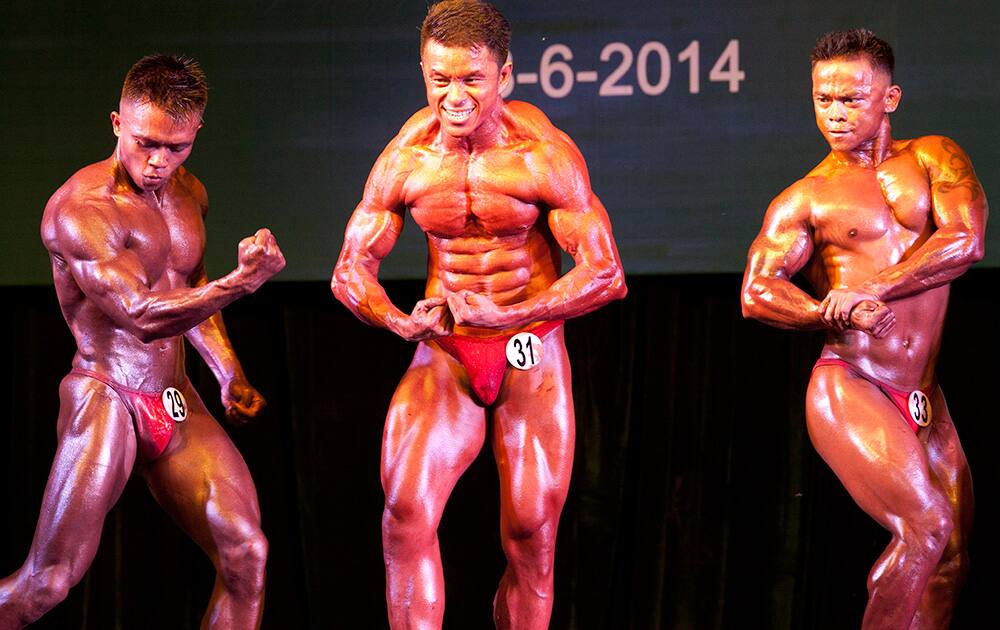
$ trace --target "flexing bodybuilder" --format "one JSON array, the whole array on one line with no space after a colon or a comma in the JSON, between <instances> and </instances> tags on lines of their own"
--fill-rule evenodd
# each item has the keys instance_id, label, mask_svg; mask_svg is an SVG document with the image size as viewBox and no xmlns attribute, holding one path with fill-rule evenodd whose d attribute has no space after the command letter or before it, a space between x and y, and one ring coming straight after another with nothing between
<instances>
[{"instance_id":1,"label":"flexing bodybuilder","mask_svg":"<svg viewBox=\"0 0 1000 630\"><path fill-rule=\"evenodd\" d=\"M219 380L227 418L239 424L258 414L265 401L246 379L223 326L219 309L256 289L285 265L273 236L265 228L240 243L236 271L208 283L203 265L207 198L204 186L181 166L192 150L208 95L204 75L194 60L169 56L141 58L126 75L118 112L110 114L117 143L113 156L78 171L49 199L40 232L50 254L58 301L78 346L71 370L61 383L57 450L28 558L18 571L0 582L0 628L5 630L31 623L63 599L85 573L95 554L106 513L114 506L135 464L160 504L211 557L218 575L203 628L257 628L262 611L267 543L262 533L255 488L242 457L203 404L184 372L184 336L197 348Z\"/></svg>"},{"instance_id":2,"label":"flexing bodybuilder","mask_svg":"<svg viewBox=\"0 0 1000 630\"><path fill-rule=\"evenodd\" d=\"M626 289L606 210L591 190L585 162L572 141L531 104L504 101L499 95L511 79L512 66L508 60L509 24L492 6L472 0L436 3L429 11L421 32L421 61L429 106L416 113L378 158L348 227L331 286L335 295L362 320L419 343L415 355L392 400L385 427L382 460L382 481L386 499L383 517L383 541L390 625L394 628L436 628L443 622L444 588L436 528L454 484L481 450L489 428L501 483L501 534L508 563L493 604L497 627L547 628L552 606L554 552L559 516L568 491L574 444L574 424L569 365L561 321L584 314L625 295ZM391 304L377 278L380 262L396 243L407 208L426 235L429 248L426 295L408 315ZM576 267L560 277L560 247L572 255Z\"/></svg>"},{"instance_id":3,"label":"flexing bodybuilder","mask_svg":"<svg viewBox=\"0 0 1000 630\"><path fill-rule=\"evenodd\" d=\"M807 426L813 444L861 508L892 533L892 540L871 571L863 628L947 628L966 569L966 544L972 520L972 485L967 463L935 372L950 283L981 258L988 203L967 157L954 141L937 135L896 141L890 135L889 115L899 104L902 90L892 83L894 61L890 46L866 30L830 33L819 40L812 54L812 94L817 123L832 151L820 164L773 200L749 253L742 294L744 314L781 328L828 330L826 342L812 375L807 394ZM802 269L823 299L818 301L794 286L788 279Z\"/></svg>"}]
</instances>

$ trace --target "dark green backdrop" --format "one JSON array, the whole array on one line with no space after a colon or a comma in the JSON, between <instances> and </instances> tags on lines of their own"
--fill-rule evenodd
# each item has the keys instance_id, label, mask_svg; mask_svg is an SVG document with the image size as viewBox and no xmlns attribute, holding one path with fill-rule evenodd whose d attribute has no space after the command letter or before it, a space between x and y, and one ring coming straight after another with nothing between
<instances>
[{"instance_id":1,"label":"dark green backdrop","mask_svg":"<svg viewBox=\"0 0 1000 630\"><path fill-rule=\"evenodd\" d=\"M941 132L952 136L970 153L989 194L994 190L1000 161L996 113L1000 108L995 65L1000 49L995 33L1000 13L995 2L881 1L844 0L834 3L631 0L619 2L554 0L547 2L496 2L511 20L517 85L511 97L535 102L577 141L588 161L596 190L609 209L628 273L738 271L769 200L823 157L824 145L812 122L807 58L813 40L827 30L867 24L896 46L903 104L893 120L898 137ZM0 172L4 222L0 284L48 283L50 274L36 230L45 200L76 168L110 155L114 141L108 120L126 70L137 57L154 51L187 53L201 60L213 85L206 123L188 166L207 184L211 199L208 272L220 276L234 265L236 241L263 224L272 228L285 246L289 265L281 280L326 279L341 243L342 231L376 155L424 98L418 66L418 29L426 1L273 2L177 2L146 4L105 1L36 2L9 0L0 5L0 120L3 132ZM413 226L384 267L385 277L419 277L426 249ZM710 81L710 71L731 40L739 41L739 70L746 74L732 94L728 82ZM630 53L634 56L616 85L631 87L631 96L600 96L601 87ZM661 94L653 95L663 71L656 43L670 55L671 80ZM699 93L691 94L691 43L699 43ZM1000 265L997 229L993 229L985 265ZM519 81L531 73L552 74L547 89ZM568 63L575 79L565 96L554 98L564 88L560 63ZM581 82L580 71L597 71L596 83Z\"/></svg>"}]
</instances>

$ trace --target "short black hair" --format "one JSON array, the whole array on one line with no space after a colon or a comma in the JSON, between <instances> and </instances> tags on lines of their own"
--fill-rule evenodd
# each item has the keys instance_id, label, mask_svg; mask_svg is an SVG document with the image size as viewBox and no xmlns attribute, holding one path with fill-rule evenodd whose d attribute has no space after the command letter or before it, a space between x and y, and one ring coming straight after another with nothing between
<instances>
[{"instance_id":1,"label":"short black hair","mask_svg":"<svg viewBox=\"0 0 1000 630\"><path fill-rule=\"evenodd\" d=\"M866 56L874 67L885 71L889 76L891 81L894 71L894 54L890 45L878 37L870 30L862 28L848 30L829 32L818 39L811 53L811 63L813 67L817 62L846 57Z\"/></svg>"},{"instance_id":2,"label":"short black hair","mask_svg":"<svg viewBox=\"0 0 1000 630\"><path fill-rule=\"evenodd\" d=\"M207 105L208 87L205 75L197 61L186 56L154 54L142 58L131 67L125 78L121 96L122 101L153 104L164 111L175 120L182 120L194 117L201 118Z\"/></svg>"},{"instance_id":3,"label":"short black hair","mask_svg":"<svg viewBox=\"0 0 1000 630\"><path fill-rule=\"evenodd\" d=\"M427 40L433 39L446 46L465 47L473 47L484 46L493 53L499 66L506 63L509 49L511 29L508 21L499 11L489 3L478 0L443 0L431 6L421 27L420 50L422 55Z\"/></svg>"}]
</instances>

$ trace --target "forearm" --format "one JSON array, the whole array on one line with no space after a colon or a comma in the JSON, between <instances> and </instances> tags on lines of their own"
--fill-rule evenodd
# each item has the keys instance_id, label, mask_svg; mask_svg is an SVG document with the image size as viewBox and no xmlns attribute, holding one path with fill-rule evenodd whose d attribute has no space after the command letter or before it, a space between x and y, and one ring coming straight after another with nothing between
<instances>
[{"instance_id":1,"label":"forearm","mask_svg":"<svg viewBox=\"0 0 1000 630\"><path fill-rule=\"evenodd\" d=\"M937 231L908 259L884 270L862 284L858 290L870 293L883 302L899 299L946 284L963 274L973 264L983 257L982 237L960 228L942 228Z\"/></svg>"},{"instance_id":2,"label":"forearm","mask_svg":"<svg viewBox=\"0 0 1000 630\"><path fill-rule=\"evenodd\" d=\"M406 319L407 315L395 307L377 279L377 267L373 270L358 262L354 264L339 261L331 282L331 289L335 297L351 311L360 320L370 325L387 329L398 334L398 324Z\"/></svg>"},{"instance_id":3,"label":"forearm","mask_svg":"<svg viewBox=\"0 0 1000 630\"><path fill-rule=\"evenodd\" d=\"M526 325L541 320L559 320L582 316L614 300L624 298L627 293L627 288L622 268L616 263L596 267L590 264L579 264L547 288L535 294L523 302L499 307L503 317L503 328L512 328Z\"/></svg>"},{"instance_id":4,"label":"forearm","mask_svg":"<svg viewBox=\"0 0 1000 630\"><path fill-rule=\"evenodd\" d=\"M756 277L747 282L742 291L742 311L744 317L754 319L778 328L802 330L816 330L830 328L822 319L818 301L786 279L771 277Z\"/></svg>"},{"instance_id":5,"label":"forearm","mask_svg":"<svg viewBox=\"0 0 1000 630\"><path fill-rule=\"evenodd\" d=\"M221 310L188 331L185 336L200 354L215 376L220 386L224 386L234 378L243 375L241 366L230 341L222 318Z\"/></svg>"},{"instance_id":6,"label":"forearm","mask_svg":"<svg viewBox=\"0 0 1000 630\"><path fill-rule=\"evenodd\" d=\"M125 309L128 326L144 342L181 335L197 326L235 300L247 294L249 290L237 278L234 272L226 276L193 288L181 288L162 291L151 291L133 300Z\"/></svg>"}]
</instances>

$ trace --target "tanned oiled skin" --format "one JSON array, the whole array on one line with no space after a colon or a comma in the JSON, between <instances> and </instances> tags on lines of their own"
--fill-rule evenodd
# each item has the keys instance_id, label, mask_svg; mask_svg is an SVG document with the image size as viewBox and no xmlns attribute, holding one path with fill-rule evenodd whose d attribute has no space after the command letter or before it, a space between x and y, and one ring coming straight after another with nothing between
<instances>
[{"instance_id":1,"label":"tanned oiled skin","mask_svg":"<svg viewBox=\"0 0 1000 630\"><path fill-rule=\"evenodd\" d=\"M966 544L972 521L972 488L967 463L940 387L931 390L951 282L982 257L988 204L969 160L955 142L940 135L893 141L887 115L897 107L901 91L864 56L817 62L812 73L817 123L832 151L812 172L780 194L768 209L762 229L750 249L743 287L743 314L785 329L828 329L822 356L843 359L865 374L901 391L923 388L931 400L933 423L915 436L888 398L875 385L840 366L825 366L814 370L807 395L807 418L811 440L859 505L894 536L869 576L869 598L863 628L948 628L956 596L967 571ZM802 270L823 300L815 299L788 281Z\"/></svg>"},{"instance_id":2,"label":"tanned oiled skin","mask_svg":"<svg viewBox=\"0 0 1000 630\"><path fill-rule=\"evenodd\" d=\"M572 467L574 432L570 371L561 327L544 338L543 363L528 371L508 370L497 402L486 409L474 397L464 367L431 340L445 335L488 336L529 328L537 322L578 317L625 295L626 288L607 213L591 189L585 163L575 145L536 108L522 102L504 102L498 95L510 77L510 63L499 65L486 48L452 48L430 40L421 56L430 107L416 113L378 158L348 227L331 286L335 295L362 320L421 343L395 394L386 421L382 457L382 481L386 496L383 529L390 625L394 628L439 628L444 614L444 587L436 530L453 485L480 451L492 420L491 437L501 483L501 535L508 563L494 602L494 618L498 628L546 628L551 614L555 539ZM426 236L429 250L425 298L407 315L390 302L377 279L379 264L396 243L407 209ZM577 262L571 272L560 274L560 248Z\"/></svg>"},{"instance_id":3,"label":"tanned oiled skin","mask_svg":"<svg viewBox=\"0 0 1000 630\"><path fill-rule=\"evenodd\" d=\"M273 236L265 229L239 243L237 270L209 283L202 263L208 195L200 182L181 166L195 139L201 119L175 120L154 105L126 102L111 117L119 141L114 156L77 171L49 200L42 221L42 239L50 254L58 301L78 347L72 366L100 373L130 389L158 392L169 386L180 388L188 402L188 419L178 424L162 456L137 467L161 505L210 556L219 574L203 624L205 628L254 628L260 624L267 543L261 531L255 487L242 458L185 377L183 335L196 347L218 378L228 419L242 424L264 406L263 398L247 381L226 333L219 309L254 290L283 267L284 260ZM133 418L112 388L90 377L70 373L61 383L57 449L29 557L16 573L0 581L0 628L7 630L33 622L61 600L83 576L96 552L105 516L117 500L137 460ZM155 579L155 568L144 579Z\"/></svg>"}]
</instances>

